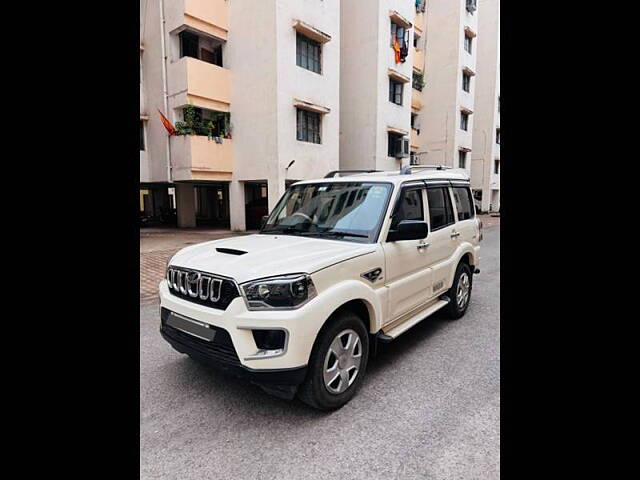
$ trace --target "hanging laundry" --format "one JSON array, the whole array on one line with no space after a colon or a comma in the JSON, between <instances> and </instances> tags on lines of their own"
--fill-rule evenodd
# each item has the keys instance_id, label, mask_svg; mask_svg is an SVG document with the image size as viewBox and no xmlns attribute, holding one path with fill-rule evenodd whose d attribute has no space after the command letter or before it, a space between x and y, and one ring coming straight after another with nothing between
<instances>
[{"instance_id":1,"label":"hanging laundry","mask_svg":"<svg viewBox=\"0 0 640 480\"><path fill-rule=\"evenodd\" d=\"M395 52L395 63L397 64L401 62L401 49L397 37L394 37L393 48Z\"/></svg>"}]
</instances>

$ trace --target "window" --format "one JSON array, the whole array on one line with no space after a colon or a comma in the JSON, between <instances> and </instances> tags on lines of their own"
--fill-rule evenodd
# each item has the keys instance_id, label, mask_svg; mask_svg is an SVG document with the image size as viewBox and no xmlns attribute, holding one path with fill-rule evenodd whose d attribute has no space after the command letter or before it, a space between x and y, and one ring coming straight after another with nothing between
<instances>
[{"instance_id":1,"label":"window","mask_svg":"<svg viewBox=\"0 0 640 480\"><path fill-rule=\"evenodd\" d=\"M470 87L471 77L468 73L464 72L463 71L462 78L462 88L465 92L469 92L470 91Z\"/></svg>"},{"instance_id":2,"label":"window","mask_svg":"<svg viewBox=\"0 0 640 480\"><path fill-rule=\"evenodd\" d=\"M140 151L144 151L145 149L144 127L144 121L142 120L140 120Z\"/></svg>"},{"instance_id":3,"label":"window","mask_svg":"<svg viewBox=\"0 0 640 480\"><path fill-rule=\"evenodd\" d=\"M464 48L470 55L472 52L472 38L469 34L465 33L464 44Z\"/></svg>"},{"instance_id":4,"label":"window","mask_svg":"<svg viewBox=\"0 0 640 480\"><path fill-rule=\"evenodd\" d=\"M414 70L412 74L412 87L417 90L422 91L424 87L425 83L424 82L424 77L423 73L419 73Z\"/></svg>"},{"instance_id":5,"label":"window","mask_svg":"<svg viewBox=\"0 0 640 480\"><path fill-rule=\"evenodd\" d=\"M465 112L461 112L460 123L460 128L463 130L467 131L468 129L468 124L469 114Z\"/></svg>"},{"instance_id":6,"label":"window","mask_svg":"<svg viewBox=\"0 0 640 480\"><path fill-rule=\"evenodd\" d=\"M411 113L411 128L417 131L418 136L420 133L418 122L418 114L416 113Z\"/></svg>"},{"instance_id":7,"label":"window","mask_svg":"<svg viewBox=\"0 0 640 480\"><path fill-rule=\"evenodd\" d=\"M469 13L473 14L473 13L477 8L477 0L466 0L466 9Z\"/></svg>"},{"instance_id":8,"label":"window","mask_svg":"<svg viewBox=\"0 0 640 480\"><path fill-rule=\"evenodd\" d=\"M500 130L498 127L496 130L496 143L499 144L501 143L500 138Z\"/></svg>"},{"instance_id":9,"label":"window","mask_svg":"<svg viewBox=\"0 0 640 480\"><path fill-rule=\"evenodd\" d=\"M390 101L398 105L402 105L403 91L403 83L397 82L390 78L389 81L389 101Z\"/></svg>"},{"instance_id":10,"label":"window","mask_svg":"<svg viewBox=\"0 0 640 480\"><path fill-rule=\"evenodd\" d=\"M297 109L297 140L302 141L319 144L321 143L321 117L320 113L305 110L301 109Z\"/></svg>"},{"instance_id":11,"label":"window","mask_svg":"<svg viewBox=\"0 0 640 480\"><path fill-rule=\"evenodd\" d=\"M296 64L301 67L319 74L321 74L321 45L320 43L305 36L300 33L297 33L296 50Z\"/></svg>"},{"instance_id":12,"label":"window","mask_svg":"<svg viewBox=\"0 0 640 480\"><path fill-rule=\"evenodd\" d=\"M453 192L457 211L458 215L458 220L461 221L473 218L475 215L471 194L469 189L465 187L453 187Z\"/></svg>"},{"instance_id":13,"label":"window","mask_svg":"<svg viewBox=\"0 0 640 480\"><path fill-rule=\"evenodd\" d=\"M396 205L395 210L390 227L391 230L396 230L400 221L405 220L419 220L424 221L424 216L422 196L422 188L406 188L401 191L400 199Z\"/></svg>"},{"instance_id":14,"label":"window","mask_svg":"<svg viewBox=\"0 0 640 480\"><path fill-rule=\"evenodd\" d=\"M454 223L454 219L452 207L448 189L447 187L427 187L427 195L429 207L429 212L431 231L434 231Z\"/></svg>"},{"instance_id":15,"label":"window","mask_svg":"<svg viewBox=\"0 0 640 480\"><path fill-rule=\"evenodd\" d=\"M403 152L403 142L404 136L400 134L393 132L388 132L388 156L392 157L396 157L400 156Z\"/></svg>"},{"instance_id":16,"label":"window","mask_svg":"<svg viewBox=\"0 0 640 480\"><path fill-rule=\"evenodd\" d=\"M500 160L494 160L494 174L500 174Z\"/></svg>"},{"instance_id":17,"label":"window","mask_svg":"<svg viewBox=\"0 0 640 480\"><path fill-rule=\"evenodd\" d=\"M419 41L421 37L416 33L414 31L413 44L414 47L417 51L419 48Z\"/></svg>"},{"instance_id":18,"label":"window","mask_svg":"<svg viewBox=\"0 0 640 480\"><path fill-rule=\"evenodd\" d=\"M220 66L222 66L222 42L209 38L201 37L191 32L185 30L179 33L180 47L180 57L189 57L198 59L202 61Z\"/></svg>"},{"instance_id":19,"label":"window","mask_svg":"<svg viewBox=\"0 0 640 480\"><path fill-rule=\"evenodd\" d=\"M467 151L463 150L459 150L459 168L465 169L466 167L466 165Z\"/></svg>"},{"instance_id":20,"label":"window","mask_svg":"<svg viewBox=\"0 0 640 480\"><path fill-rule=\"evenodd\" d=\"M397 24L392 21L391 24L391 46L393 46L394 40L396 38L401 48L406 46L405 37L405 32L406 32L405 28Z\"/></svg>"}]
</instances>

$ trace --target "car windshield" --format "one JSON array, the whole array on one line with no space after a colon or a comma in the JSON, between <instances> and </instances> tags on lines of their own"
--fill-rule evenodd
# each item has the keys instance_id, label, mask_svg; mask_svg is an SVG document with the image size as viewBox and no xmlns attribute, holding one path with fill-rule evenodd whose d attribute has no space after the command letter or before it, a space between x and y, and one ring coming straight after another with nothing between
<instances>
[{"instance_id":1,"label":"car windshield","mask_svg":"<svg viewBox=\"0 0 640 480\"><path fill-rule=\"evenodd\" d=\"M334 239L364 243L375 242L391 190L391 185L386 183L342 182L295 185L289 188L270 216L260 232L266 234L285 234Z\"/></svg>"}]
</instances>

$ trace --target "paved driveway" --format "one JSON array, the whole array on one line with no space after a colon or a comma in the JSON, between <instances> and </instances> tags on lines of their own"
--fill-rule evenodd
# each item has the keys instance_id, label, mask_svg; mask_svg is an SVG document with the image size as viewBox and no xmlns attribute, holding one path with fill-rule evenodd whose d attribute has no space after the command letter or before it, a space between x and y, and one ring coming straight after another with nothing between
<instances>
[{"instance_id":1,"label":"paved driveway","mask_svg":"<svg viewBox=\"0 0 640 480\"><path fill-rule=\"evenodd\" d=\"M342 409L328 414L315 411L296 400L289 402L269 396L257 387L198 364L173 350L158 334L158 301L146 301L141 306L140 474L143 479L450 479L499 479L500 370L499 267L500 230L499 226L485 230L483 243L481 273L475 278L472 302L465 317L454 323L439 316L429 318L384 348L379 356L371 361L364 384L356 397Z\"/></svg>"}]
</instances>

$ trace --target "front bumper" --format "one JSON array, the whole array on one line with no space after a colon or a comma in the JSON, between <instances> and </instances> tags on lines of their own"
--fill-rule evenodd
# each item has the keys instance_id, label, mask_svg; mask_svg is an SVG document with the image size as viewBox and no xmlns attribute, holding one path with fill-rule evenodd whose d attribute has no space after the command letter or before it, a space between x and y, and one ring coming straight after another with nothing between
<instances>
[{"instance_id":1,"label":"front bumper","mask_svg":"<svg viewBox=\"0 0 640 480\"><path fill-rule=\"evenodd\" d=\"M265 311L248 311L242 297L235 298L225 310L215 309L185 300L170 293L165 279L160 283L159 290L161 312L170 311L225 332L215 337L214 341L220 343L214 347L203 340L167 326L162 321L161 332L163 337L177 350L188 354L244 377L249 377L257 383L278 383L280 375L291 384L302 381L314 342L326 316L321 304L313 300L297 310ZM278 355L260 357L256 355L259 349L254 338L253 331L263 329L282 330L286 332L286 339L283 351Z\"/></svg>"},{"instance_id":2,"label":"front bumper","mask_svg":"<svg viewBox=\"0 0 640 480\"><path fill-rule=\"evenodd\" d=\"M162 336L173 348L182 353L187 354L201 362L215 367L233 375L261 384L270 385L299 385L305 379L307 366L289 369L265 369L257 370L244 366L240 362L228 332L221 328L215 328L216 334L212 342L190 335L166 324L169 310L161 308L161 323L160 332Z\"/></svg>"}]
</instances>

